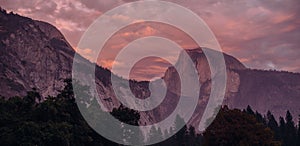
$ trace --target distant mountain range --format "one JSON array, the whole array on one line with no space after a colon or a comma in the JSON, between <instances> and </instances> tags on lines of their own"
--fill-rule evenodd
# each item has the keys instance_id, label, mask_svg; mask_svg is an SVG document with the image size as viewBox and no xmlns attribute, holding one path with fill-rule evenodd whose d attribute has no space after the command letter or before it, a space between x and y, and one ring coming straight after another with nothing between
<instances>
[{"instance_id":1,"label":"distant mountain range","mask_svg":"<svg viewBox=\"0 0 300 146\"><path fill-rule=\"evenodd\" d=\"M44 97L56 95L64 86L63 80L67 78L71 78L73 59L75 52L58 29L48 23L34 20L1 10L0 15L0 80L0 95L8 98L14 96L22 96L34 88ZM224 53L225 63L226 61L227 80L226 95L223 103L230 107L244 109L249 105L255 110L261 113L266 113L269 109L277 117L285 115L287 109L295 116L300 113L300 74L280 71L268 71L251 69L247 68L239 61L235 58ZM202 50L208 48L200 48L198 49L187 50L187 52L195 64L199 75L199 81L202 85L200 91L201 91L200 98L196 112L189 123L196 126L200 119L203 111L207 103L210 92L212 77L207 60ZM169 67L163 78L169 90L166 97L173 97L165 99L161 105L152 111L141 113L141 119L140 123L144 123L148 124L162 120L164 116L168 115L174 108L178 100L178 94L176 91L179 87L178 76L174 67ZM97 65L95 74L98 93L101 101L110 109L121 105L114 94L110 81L111 72ZM149 81L142 82L130 81L132 90L134 95L140 98L145 98L151 95L148 87ZM91 68L94 64L83 58L76 63L82 64ZM178 64L178 67L184 69L184 64Z\"/></svg>"}]
</instances>

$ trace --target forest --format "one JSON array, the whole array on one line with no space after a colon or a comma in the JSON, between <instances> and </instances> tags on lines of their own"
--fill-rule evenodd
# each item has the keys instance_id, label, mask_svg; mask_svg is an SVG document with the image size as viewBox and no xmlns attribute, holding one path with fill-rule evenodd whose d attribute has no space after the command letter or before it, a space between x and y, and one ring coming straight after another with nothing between
<instances>
[{"instance_id":1,"label":"forest","mask_svg":"<svg viewBox=\"0 0 300 146\"><path fill-rule=\"evenodd\" d=\"M119 145L106 139L93 130L86 122L80 113L76 103L73 91L72 80L65 80L65 88L55 97L48 97L43 101L41 95L34 89L28 92L26 96L22 97L0 98L0 145L63 145L67 146L72 145L98 145L102 146ZM224 105L220 110L216 118L208 128L201 134L195 132L195 128L186 126L180 129L176 134L172 133L176 130L176 122L184 122L178 115L172 129L164 131L153 127L150 131L149 139L162 138L168 134L174 135L163 142L154 144L158 146L172 145L177 146L216 146L214 145L233 146L241 145L246 146L277 146L281 145L286 146L300 146L300 124L293 121L300 121L300 115L298 120L293 118L289 110L284 117L280 117L278 122L269 110L266 115L253 111L249 105L245 110L231 109ZM120 107L113 110L110 114L121 121L133 125L137 125L140 117L138 112L120 105ZM81 88L88 90L89 87L81 86ZM120 127L122 132L128 132ZM130 138L127 143L130 145Z\"/></svg>"}]
</instances>

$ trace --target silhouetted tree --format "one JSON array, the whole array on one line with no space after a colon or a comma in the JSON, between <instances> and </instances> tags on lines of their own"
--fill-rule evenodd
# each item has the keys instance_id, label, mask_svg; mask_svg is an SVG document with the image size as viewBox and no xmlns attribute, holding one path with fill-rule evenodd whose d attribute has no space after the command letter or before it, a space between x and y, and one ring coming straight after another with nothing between
<instances>
[{"instance_id":1,"label":"silhouetted tree","mask_svg":"<svg viewBox=\"0 0 300 146\"><path fill-rule=\"evenodd\" d=\"M299 114L298 125L298 129L297 133L298 139L298 144L296 145L300 145L300 116Z\"/></svg>"},{"instance_id":2,"label":"silhouetted tree","mask_svg":"<svg viewBox=\"0 0 300 146\"><path fill-rule=\"evenodd\" d=\"M187 145L191 146L195 144L196 142L196 137L195 128L192 126L190 126L188 130L188 140Z\"/></svg>"},{"instance_id":3,"label":"silhouetted tree","mask_svg":"<svg viewBox=\"0 0 300 146\"><path fill-rule=\"evenodd\" d=\"M255 114L251 107L248 105L246 109L246 112L251 115L255 116Z\"/></svg>"},{"instance_id":4,"label":"silhouetted tree","mask_svg":"<svg viewBox=\"0 0 300 146\"><path fill-rule=\"evenodd\" d=\"M291 114L289 111L287 111L285 120L286 118L285 130L283 134L284 134L283 140L284 144L284 145L291 146L296 146L296 130L292 115Z\"/></svg>"},{"instance_id":5,"label":"silhouetted tree","mask_svg":"<svg viewBox=\"0 0 300 146\"><path fill-rule=\"evenodd\" d=\"M187 134L188 136L187 125L186 127L185 122L183 118L182 118L178 115L176 116L175 125L175 129L178 130L180 130L174 135L175 141L176 139L176 144L181 145L179 146L184 146L188 144L186 144L187 140ZM185 125L182 127L180 126Z\"/></svg>"},{"instance_id":6,"label":"silhouetted tree","mask_svg":"<svg viewBox=\"0 0 300 146\"><path fill-rule=\"evenodd\" d=\"M150 130L149 139L151 141L159 141L163 140L163 135L160 128L155 128L155 126L152 126ZM157 144L157 146L161 145L162 144Z\"/></svg>"},{"instance_id":7,"label":"silhouetted tree","mask_svg":"<svg viewBox=\"0 0 300 146\"><path fill-rule=\"evenodd\" d=\"M263 114L261 114L256 111L255 114L256 118L259 123L263 123L263 125L267 125L266 119L261 115Z\"/></svg>"},{"instance_id":8,"label":"silhouetted tree","mask_svg":"<svg viewBox=\"0 0 300 146\"><path fill-rule=\"evenodd\" d=\"M268 111L267 114L267 121L268 119L267 125L270 129L274 131L274 136L276 140L280 140L279 129L278 123L277 122L274 117L270 111Z\"/></svg>"},{"instance_id":9,"label":"silhouetted tree","mask_svg":"<svg viewBox=\"0 0 300 146\"><path fill-rule=\"evenodd\" d=\"M163 135L164 135L164 139L165 138L169 137L169 133L170 134L168 130L169 129L165 129Z\"/></svg>"}]
</instances>

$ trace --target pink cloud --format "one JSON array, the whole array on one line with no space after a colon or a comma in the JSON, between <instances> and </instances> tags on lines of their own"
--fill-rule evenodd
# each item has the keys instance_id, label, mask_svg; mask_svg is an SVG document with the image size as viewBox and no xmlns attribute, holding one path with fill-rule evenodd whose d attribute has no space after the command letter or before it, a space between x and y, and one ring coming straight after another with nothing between
<instances>
[{"instance_id":1,"label":"pink cloud","mask_svg":"<svg viewBox=\"0 0 300 146\"><path fill-rule=\"evenodd\" d=\"M300 72L299 62L300 54L300 43L298 38L300 38L300 16L297 15L300 13L300 0L271 1L273 2L260 0L254 1L240 1L230 0L226 1L220 0L205 0L201 1L195 0L184 1L180 0L168 0L186 7L190 9L204 19L205 21L215 34L221 45L223 51L236 57L250 67L263 69L268 67L268 62L272 62L279 69L285 69ZM46 3L38 0L25 1L21 0L13 1L1 1L1 6L9 11L13 11L32 18L49 22L59 28L70 42L72 46L76 46L85 29L98 17L106 11L129 1L125 0L110 1L102 0L95 1L77 0L53 0ZM140 37L155 35L168 38L174 41L185 48L193 48L198 46L189 37L179 30L165 25L161 25L145 23L122 30L110 39L114 40L107 42L104 53L104 59L110 60L114 60L114 54L118 53L119 49L125 46L130 42ZM118 15L114 19L131 19L128 16ZM112 63L105 63L108 65Z\"/></svg>"}]
</instances>

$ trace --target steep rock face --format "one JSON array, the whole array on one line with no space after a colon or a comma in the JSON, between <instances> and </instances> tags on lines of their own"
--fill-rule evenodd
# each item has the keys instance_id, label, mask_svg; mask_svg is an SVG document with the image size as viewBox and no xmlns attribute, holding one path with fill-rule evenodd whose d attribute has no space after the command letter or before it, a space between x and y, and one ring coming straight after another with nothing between
<instances>
[{"instance_id":1,"label":"steep rock face","mask_svg":"<svg viewBox=\"0 0 300 146\"><path fill-rule=\"evenodd\" d=\"M280 116L285 116L287 110L290 110L294 117L297 117L300 112L300 73L295 73L272 71L253 70L247 68L234 57L224 54L225 64L226 64L227 80L225 96L223 101L223 105L227 105L232 108L244 109L249 105L255 110L261 113L266 114L269 109L274 114L277 119ZM192 59L197 69L199 77L199 81L201 85L199 101L195 113L189 122L193 126L197 127L199 123L205 108L208 102L211 89L211 79L215 77L211 74L207 59L201 49L194 49L186 51ZM169 87L171 92L179 95L180 87L180 80L177 72L174 67L169 67L167 70L163 78ZM180 70L188 70L188 67L183 64L178 63ZM170 109L172 109L177 105L169 105ZM171 98L170 100L175 100Z\"/></svg>"},{"instance_id":2,"label":"steep rock face","mask_svg":"<svg viewBox=\"0 0 300 146\"><path fill-rule=\"evenodd\" d=\"M5 10L0 10L0 70L1 68L0 77L0 95L8 98L14 96L23 96L34 88L45 98L48 96L56 96L65 85L64 80L72 77L72 68L75 52L60 32L60 31L50 24L43 22L34 20L11 13L7 14ZM89 69L95 66L95 80L97 87L98 95L99 99L108 110L119 107L120 103L116 97L112 88L110 81L111 72L90 62L84 58L80 57L74 63ZM132 89L137 97L143 98L149 96L149 91L145 83L133 82L132 80ZM141 123L150 123L152 113L141 113ZM82 78L86 78L84 71L81 74ZM129 91L124 91L124 95Z\"/></svg>"},{"instance_id":3,"label":"steep rock face","mask_svg":"<svg viewBox=\"0 0 300 146\"><path fill-rule=\"evenodd\" d=\"M203 49L209 49L207 48L204 48L200 49L196 49L188 50L186 51L194 63L199 77L199 81L202 86L202 91L201 89L203 95L207 95L210 93L211 79L216 76L215 75L211 75L210 67L206 57L202 50ZM233 70L242 70L246 69L246 67L236 59L233 57L226 54L224 54L224 58L226 66L227 75L226 96L227 97L231 96L233 94L238 92L238 90L240 82L239 75ZM180 91L180 81L179 76L175 68L173 67L169 67L171 68L168 68L163 78L171 91L176 93L179 94L178 91ZM186 60L181 58L184 56L180 54L179 59L177 64L176 64L178 69L183 70L183 72L186 70L190 70L190 66L181 63L181 60Z\"/></svg>"},{"instance_id":4,"label":"steep rock face","mask_svg":"<svg viewBox=\"0 0 300 146\"><path fill-rule=\"evenodd\" d=\"M209 64L207 59L202 49L206 49L207 51L211 51L211 53L220 53L207 48L197 48L199 49L185 50L189 56L181 55L179 57L178 62L176 65L180 71L178 71L173 67L168 68L163 78L166 83L168 87L170 92L177 94L175 95L180 95L180 85L181 85L179 76L178 72L183 72L187 70L191 70L191 66L189 66L181 61L186 59L182 57L190 57L194 64L198 74L199 82L201 86L200 91L200 95L197 107L195 113L191 119L189 123L194 126L197 127L200 121L205 108L208 102L211 90L211 80L217 76L211 73ZM232 56L225 54L223 54L226 67L227 81L226 85L226 89L224 103L229 102L230 98L235 96L238 93L240 85L240 77L236 70L245 70L246 68L245 66ZM223 69L220 67L216 67L217 73ZM174 109L175 105L169 105L169 109ZM170 98L168 102L172 103L174 99ZM185 78L189 79L189 76L185 76Z\"/></svg>"},{"instance_id":5,"label":"steep rock face","mask_svg":"<svg viewBox=\"0 0 300 146\"><path fill-rule=\"evenodd\" d=\"M51 25L44 22L34 21L28 18L26 18L13 14L7 14L1 11L0 15L1 39L0 45L1 55L1 62L1 87L5 88L0 94L6 97L20 95L24 95L26 91L29 91L35 88L45 96L57 94L57 91L62 89L63 85L63 79L71 77L70 70L74 53L75 53L63 36L56 28Z\"/></svg>"},{"instance_id":6,"label":"steep rock face","mask_svg":"<svg viewBox=\"0 0 300 146\"><path fill-rule=\"evenodd\" d=\"M26 94L26 91L30 91L34 88L45 97L55 95L64 88L64 79L71 78L73 61L75 52L60 32L52 25L45 22L37 21L11 13L7 14L5 11L1 11L0 16L1 39L0 42L1 59L0 66L2 71L0 75L1 79L1 87L6 89L0 91L0 95L7 97L16 96L22 96ZM114 97L111 86L109 81L111 73L110 71L97 66L96 67L96 74L95 72L97 86L100 96L104 98ZM78 58L76 63L87 68L91 68L96 65L81 57ZM119 104L114 99L110 105L118 106ZM113 107L108 105L109 109ZM84 72L82 76L84 79Z\"/></svg>"},{"instance_id":7,"label":"steep rock face","mask_svg":"<svg viewBox=\"0 0 300 146\"><path fill-rule=\"evenodd\" d=\"M0 95L7 97L24 95L34 87L45 97L57 94L64 86L63 80L71 77L73 59L75 52L68 43L60 32L54 27L47 23L33 20L13 14L8 14L2 11L0 13L0 79ZM227 76L226 93L224 103L234 108L245 108L248 104L255 110L265 114L267 110L271 110L277 117L285 114L286 110L290 110L294 116L300 113L300 98L300 75L298 74L283 72L251 70L246 68L238 60L231 56L224 54ZM179 75L174 67L169 67L163 78L167 86L168 90L166 98L161 105L152 111L146 112L141 112L141 119L140 124L150 124L162 120L171 113L177 104L180 85ZM215 77L212 75L206 58L202 50L207 48L188 50L186 51L196 66L201 84L200 97L195 113L190 121L191 125L197 126L208 101L211 89L211 79ZM109 110L120 105L120 101L116 98L110 82L111 71L96 66L96 80L97 90L101 101ZM138 82L130 81L130 85L134 95L138 98L146 98L150 96L148 86L148 82ZM83 58L76 62L90 68L95 65ZM179 61L178 68L184 71L189 67ZM126 98L128 89L122 93Z\"/></svg>"}]
</instances>

